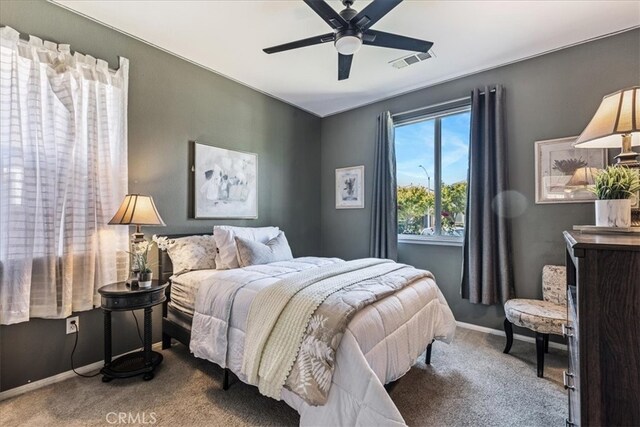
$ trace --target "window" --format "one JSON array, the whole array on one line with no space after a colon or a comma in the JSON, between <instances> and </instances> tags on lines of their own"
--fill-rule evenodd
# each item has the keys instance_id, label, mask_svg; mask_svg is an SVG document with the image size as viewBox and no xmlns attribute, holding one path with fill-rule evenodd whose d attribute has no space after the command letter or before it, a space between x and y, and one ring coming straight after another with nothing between
<instances>
[{"instance_id":1,"label":"window","mask_svg":"<svg viewBox=\"0 0 640 427\"><path fill-rule=\"evenodd\" d=\"M30 42L23 42L15 30L4 26L0 31L0 205L0 325L28 321L31 317L64 318L76 311L93 309L100 301L98 287L127 278L127 228L107 225L127 191L127 108L128 60L121 58L119 71L110 71L104 61L70 53L68 45L58 45L32 38Z\"/></svg>"},{"instance_id":2,"label":"window","mask_svg":"<svg viewBox=\"0 0 640 427\"><path fill-rule=\"evenodd\" d=\"M398 232L400 241L428 241L447 242L456 244L462 241L464 234L464 219L466 203L470 124L470 108L468 104L455 106L439 111L424 111L420 114L394 116L396 159L397 166Z\"/></svg>"}]
</instances>

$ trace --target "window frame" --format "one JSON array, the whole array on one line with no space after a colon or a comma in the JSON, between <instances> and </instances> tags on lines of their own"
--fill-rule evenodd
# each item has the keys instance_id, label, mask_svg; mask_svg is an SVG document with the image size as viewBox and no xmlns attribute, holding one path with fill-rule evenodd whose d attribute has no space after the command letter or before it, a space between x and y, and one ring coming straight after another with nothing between
<instances>
[{"instance_id":1,"label":"window frame","mask_svg":"<svg viewBox=\"0 0 640 427\"><path fill-rule=\"evenodd\" d=\"M471 111L471 104L470 99L464 99L444 103L407 112L392 115L394 128L409 125L416 123L430 120L434 120L434 186L435 198L434 211L441 213L442 207L442 169L441 165L442 159L442 136L441 119L448 116ZM464 236L450 236L442 235L442 216L441 215L434 215L435 219L435 227L436 235L431 236L425 235L398 234L398 243L433 245L452 246L462 246L464 242ZM395 145L395 133L394 131L394 147Z\"/></svg>"}]
</instances>

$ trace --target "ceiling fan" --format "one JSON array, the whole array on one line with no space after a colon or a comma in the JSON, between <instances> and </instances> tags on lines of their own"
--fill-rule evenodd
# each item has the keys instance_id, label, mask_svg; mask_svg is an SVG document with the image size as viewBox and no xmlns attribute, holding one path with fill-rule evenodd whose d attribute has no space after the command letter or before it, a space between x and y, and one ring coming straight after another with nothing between
<instances>
[{"instance_id":1,"label":"ceiling fan","mask_svg":"<svg viewBox=\"0 0 640 427\"><path fill-rule=\"evenodd\" d=\"M359 12L351 7L355 0L342 0L345 9L338 13L323 0L302 0L332 28L333 32L263 49L265 53L270 54L333 41L338 54L338 80L346 80L349 76L354 53L358 51L363 44L373 46L427 53L432 46L432 42L369 29L403 0L375 0Z\"/></svg>"}]
</instances>

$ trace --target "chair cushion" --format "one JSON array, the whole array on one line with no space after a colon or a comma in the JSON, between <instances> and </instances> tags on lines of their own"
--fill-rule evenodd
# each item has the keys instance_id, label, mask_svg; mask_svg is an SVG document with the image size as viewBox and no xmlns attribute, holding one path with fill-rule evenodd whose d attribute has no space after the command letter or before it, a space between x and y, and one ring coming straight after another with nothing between
<instances>
[{"instance_id":1,"label":"chair cushion","mask_svg":"<svg viewBox=\"0 0 640 427\"><path fill-rule=\"evenodd\" d=\"M566 322L567 317L566 306L540 300L526 299L511 299L506 302L504 308L507 319L514 325L527 328L536 332L547 334L555 334L560 335L562 332L562 324Z\"/></svg>"},{"instance_id":2,"label":"chair cushion","mask_svg":"<svg viewBox=\"0 0 640 427\"><path fill-rule=\"evenodd\" d=\"M543 268L542 280L543 296L543 300L553 303L566 305L566 296L567 292L566 277L566 266L561 266L545 265Z\"/></svg>"}]
</instances>

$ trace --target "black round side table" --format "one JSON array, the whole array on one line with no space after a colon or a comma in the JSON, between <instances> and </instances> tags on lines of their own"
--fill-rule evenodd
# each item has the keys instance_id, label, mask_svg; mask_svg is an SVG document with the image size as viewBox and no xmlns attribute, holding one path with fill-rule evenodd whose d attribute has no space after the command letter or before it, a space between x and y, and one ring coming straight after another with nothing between
<instances>
[{"instance_id":1,"label":"black round side table","mask_svg":"<svg viewBox=\"0 0 640 427\"><path fill-rule=\"evenodd\" d=\"M165 302L166 298L165 293L168 283L162 284L155 279L150 287L143 288L135 285L130 288L124 281L107 285L97 290L101 295L101 307L104 313L104 343L105 361L104 366L101 370L103 382L108 382L115 378L125 378L143 374L144 381L151 380L154 376L153 371L161 362L163 358L161 354L151 350L152 342L152 306ZM144 309L144 340L143 350L126 354L112 361L112 344L111 315L112 311L126 311Z\"/></svg>"}]
</instances>

